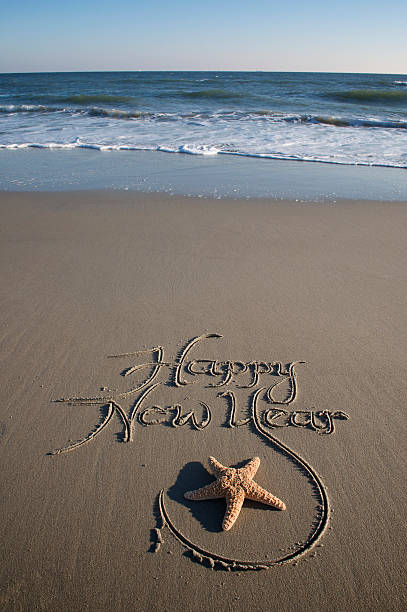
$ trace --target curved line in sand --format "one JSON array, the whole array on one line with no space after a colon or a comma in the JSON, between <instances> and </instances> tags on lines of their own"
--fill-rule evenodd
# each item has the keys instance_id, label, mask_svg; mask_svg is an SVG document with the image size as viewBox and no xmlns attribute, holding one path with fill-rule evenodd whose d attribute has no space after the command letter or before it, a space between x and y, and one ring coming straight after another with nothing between
<instances>
[{"instance_id":1,"label":"curved line in sand","mask_svg":"<svg viewBox=\"0 0 407 612\"><path fill-rule=\"evenodd\" d=\"M225 557L202 548L191 541L176 527L169 515L165 505L163 488L159 493L158 500L158 505L163 527L167 526L174 537L186 548L191 552L194 558L202 563L208 562L210 567L214 567L215 563L228 570L255 570L268 569L274 566L292 563L311 551L317 544L327 529L329 522L329 499L324 485L320 477L312 466L307 463L301 456L263 429L256 412L258 396L267 389L264 387L257 390L253 397L252 406L252 415L254 427L259 434L263 436L279 451L292 459L308 476L319 496L321 511L318 522L304 544L297 550L274 560L248 561Z\"/></svg>"}]
</instances>

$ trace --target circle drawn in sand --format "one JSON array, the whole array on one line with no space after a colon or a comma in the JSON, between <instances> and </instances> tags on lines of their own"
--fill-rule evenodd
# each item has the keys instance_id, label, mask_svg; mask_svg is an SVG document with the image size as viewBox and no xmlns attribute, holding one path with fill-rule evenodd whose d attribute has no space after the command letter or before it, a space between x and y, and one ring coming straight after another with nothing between
<instances>
[{"instance_id":1,"label":"circle drawn in sand","mask_svg":"<svg viewBox=\"0 0 407 612\"><path fill-rule=\"evenodd\" d=\"M295 562L308 553L317 545L327 529L329 521L329 499L324 485L320 477L312 466L311 466L297 453L266 431L261 424L256 410L258 398L267 388L261 388L256 391L253 397L251 414L255 428L260 435L266 438L276 451L281 453L296 463L303 473L311 483L315 493L319 500L321 511L311 533L303 544L298 549L283 556L271 560L267 559L251 561L234 558L229 558L207 550L197 545L185 536L179 528L175 525L166 508L163 488L158 495L158 507L161 524L154 529L155 539L154 552L158 552L163 541L162 531L166 526L172 534L192 556L194 560L208 566L212 569L217 568L229 571L256 570L270 569L271 567Z\"/></svg>"}]
</instances>

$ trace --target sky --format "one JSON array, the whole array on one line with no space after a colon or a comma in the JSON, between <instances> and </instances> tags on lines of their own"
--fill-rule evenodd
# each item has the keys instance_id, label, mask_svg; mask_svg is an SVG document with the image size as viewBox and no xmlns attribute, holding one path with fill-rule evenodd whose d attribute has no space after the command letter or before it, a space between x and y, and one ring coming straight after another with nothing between
<instances>
[{"instance_id":1,"label":"sky","mask_svg":"<svg viewBox=\"0 0 407 612\"><path fill-rule=\"evenodd\" d=\"M0 14L0 72L82 71L91 70L239 70L361 72L405 74L407 70L407 0L344 0L340 2L333 0L254 0L253 4L244 0L19 0L14 2L3 2Z\"/></svg>"}]
</instances>

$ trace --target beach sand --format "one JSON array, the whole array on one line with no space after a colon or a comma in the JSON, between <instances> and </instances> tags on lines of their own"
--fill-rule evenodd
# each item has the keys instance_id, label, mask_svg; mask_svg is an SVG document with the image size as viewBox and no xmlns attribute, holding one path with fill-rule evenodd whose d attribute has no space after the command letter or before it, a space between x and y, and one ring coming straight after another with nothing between
<instances>
[{"instance_id":1,"label":"beach sand","mask_svg":"<svg viewBox=\"0 0 407 612\"><path fill-rule=\"evenodd\" d=\"M191 610L310 610L404 610L407 604L405 587L406 511L406 382L407 208L405 203L339 201L333 205L265 200L218 200L104 191L68 193L1 193L1 382L3 391L0 417L2 569L0 603L2 610ZM247 500L231 531L221 531L225 501L187 501L183 493L213 481L206 468L209 455L230 467L256 456L262 461L254 480L286 503L285 513ZM161 489L164 506L157 504Z\"/></svg>"}]
</instances>

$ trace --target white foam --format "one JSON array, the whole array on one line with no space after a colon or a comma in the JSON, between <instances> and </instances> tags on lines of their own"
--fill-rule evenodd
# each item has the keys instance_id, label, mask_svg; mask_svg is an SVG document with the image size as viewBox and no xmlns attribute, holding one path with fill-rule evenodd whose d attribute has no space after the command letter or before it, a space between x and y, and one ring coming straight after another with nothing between
<instances>
[{"instance_id":1,"label":"white foam","mask_svg":"<svg viewBox=\"0 0 407 612\"><path fill-rule=\"evenodd\" d=\"M219 153L219 149L215 147L209 145L191 144L186 144L175 148L167 147L163 147L159 146L157 150L167 152L182 153L194 155L216 155Z\"/></svg>"},{"instance_id":2,"label":"white foam","mask_svg":"<svg viewBox=\"0 0 407 612\"><path fill-rule=\"evenodd\" d=\"M338 164L394 166L400 168L407 168L406 133L407 122L396 116L347 117L340 126L341 118L293 115L269 111L218 111L214 113L162 114L142 114L136 119L129 121L119 119L115 116L91 116L85 112L26 113L22 121L21 114L0 114L0 149L36 148L69 149L84 148L107 152L111 151L150 150L193 155L214 156L218 154L238 155L263 158L326 162Z\"/></svg>"}]
</instances>

